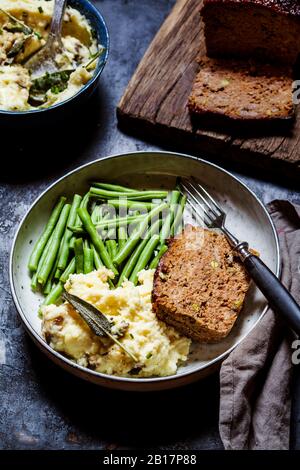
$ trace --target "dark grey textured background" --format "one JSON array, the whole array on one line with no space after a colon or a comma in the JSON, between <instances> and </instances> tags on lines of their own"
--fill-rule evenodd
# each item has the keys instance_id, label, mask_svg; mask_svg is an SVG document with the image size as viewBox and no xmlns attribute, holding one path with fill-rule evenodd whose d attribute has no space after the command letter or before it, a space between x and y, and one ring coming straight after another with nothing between
<instances>
[{"instance_id":1,"label":"dark grey textured background","mask_svg":"<svg viewBox=\"0 0 300 470\"><path fill-rule=\"evenodd\" d=\"M206 380L176 391L136 395L105 390L85 383L65 373L43 356L32 343L24 332L11 298L8 277L8 260L12 239L20 220L39 193L60 176L79 165L105 155L129 151L157 149L154 145L124 135L117 129L115 107L146 48L174 2L166 0L105 0L93 2L99 7L107 21L111 36L111 49L110 58L102 77L99 89L88 109L80 109L76 115L77 123L62 123L59 129L47 129L45 133L31 128L24 136L21 131L1 131L1 185L0 296L1 313L0 322L0 449L89 449L142 448L157 447L163 449L222 449L218 433L218 376L213 376ZM265 174L256 174L244 168L234 168L222 161L223 166L235 172L265 203L277 197L300 202L300 193L286 181L269 182L275 179ZM292 447L300 449L300 385L299 366L295 373L293 417L292 422Z\"/></svg>"}]
</instances>

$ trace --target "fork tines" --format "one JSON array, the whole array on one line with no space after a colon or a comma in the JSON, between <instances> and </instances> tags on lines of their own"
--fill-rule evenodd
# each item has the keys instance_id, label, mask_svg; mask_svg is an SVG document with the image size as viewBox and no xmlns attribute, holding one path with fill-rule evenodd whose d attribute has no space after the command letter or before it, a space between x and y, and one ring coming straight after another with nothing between
<instances>
[{"instance_id":1,"label":"fork tines","mask_svg":"<svg viewBox=\"0 0 300 470\"><path fill-rule=\"evenodd\" d=\"M180 187L186 195L187 195L188 199L187 203L193 210L203 221L207 226L221 226L225 215L223 211L217 203L209 193L197 182L192 178L188 180L186 179L180 179Z\"/></svg>"}]
</instances>

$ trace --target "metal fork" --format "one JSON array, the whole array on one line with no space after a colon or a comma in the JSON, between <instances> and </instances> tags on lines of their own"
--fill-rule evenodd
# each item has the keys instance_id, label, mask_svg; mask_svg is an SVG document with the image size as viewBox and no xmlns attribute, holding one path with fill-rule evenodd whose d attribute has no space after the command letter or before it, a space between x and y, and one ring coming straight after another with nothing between
<instances>
[{"instance_id":1,"label":"metal fork","mask_svg":"<svg viewBox=\"0 0 300 470\"><path fill-rule=\"evenodd\" d=\"M67 0L55 0L50 30L46 44L37 52L31 57L28 60L24 65L24 67L30 70L32 78L36 78L46 74L47 73L52 73L58 71L58 67L55 61L55 58L57 54L63 51L63 45L61 37L61 32L64 14L66 6Z\"/></svg>"},{"instance_id":2,"label":"metal fork","mask_svg":"<svg viewBox=\"0 0 300 470\"><path fill-rule=\"evenodd\" d=\"M295 332L300 336L300 308L295 300L280 281L264 263L261 259L250 251L247 241L239 241L225 226L226 214L214 198L208 193L206 189L202 186L193 178L190 179L181 179L180 184L181 191L186 194L188 204L202 221L208 226L220 229L225 235L230 245L240 258L245 268L249 274L268 301L272 309L284 317Z\"/></svg>"}]
</instances>

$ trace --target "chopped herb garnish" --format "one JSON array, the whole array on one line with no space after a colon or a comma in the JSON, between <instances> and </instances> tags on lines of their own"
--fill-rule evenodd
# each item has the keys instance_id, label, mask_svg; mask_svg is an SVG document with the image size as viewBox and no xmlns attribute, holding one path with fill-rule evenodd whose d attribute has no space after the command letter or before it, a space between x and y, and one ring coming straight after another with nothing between
<instances>
[{"instance_id":1,"label":"chopped herb garnish","mask_svg":"<svg viewBox=\"0 0 300 470\"><path fill-rule=\"evenodd\" d=\"M16 29L15 29L15 32L19 32L23 32L26 36L33 34L39 39L43 38L42 37L40 33L33 30L32 28L28 26L22 21L12 15L4 10L0 8L0 11L6 15L7 15L10 20ZM29 15L25 12L22 12L22 17L25 18ZM10 30L12 32L14 32L14 31Z\"/></svg>"},{"instance_id":2,"label":"chopped herb garnish","mask_svg":"<svg viewBox=\"0 0 300 470\"><path fill-rule=\"evenodd\" d=\"M39 13L43 13L44 11L42 7L40 5L38 8Z\"/></svg>"},{"instance_id":3,"label":"chopped herb garnish","mask_svg":"<svg viewBox=\"0 0 300 470\"><path fill-rule=\"evenodd\" d=\"M104 53L106 49L102 46L100 46L99 50L92 56L90 61L86 64L84 66L86 69L87 71L96 60Z\"/></svg>"},{"instance_id":4,"label":"chopped herb garnish","mask_svg":"<svg viewBox=\"0 0 300 470\"><path fill-rule=\"evenodd\" d=\"M51 74L47 73L41 77L34 80L30 90L30 94L40 94L41 92L46 93L50 89L55 89L55 93L58 93L62 91L67 88L67 84L71 74L74 70L66 70L62 71L55 72Z\"/></svg>"},{"instance_id":5,"label":"chopped herb garnish","mask_svg":"<svg viewBox=\"0 0 300 470\"><path fill-rule=\"evenodd\" d=\"M0 11L6 15L14 25L17 25L22 28L21 31L22 32L26 35L31 35L34 31L28 26L17 18L12 15L6 11L0 8Z\"/></svg>"},{"instance_id":6,"label":"chopped herb garnish","mask_svg":"<svg viewBox=\"0 0 300 470\"><path fill-rule=\"evenodd\" d=\"M13 33L19 32L23 32L24 34L24 29L22 25L15 23L10 23L6 25L5 24L4 29L7 31Z\"/></svg>"},{"instance_id":7,"label":"chopped herb garnish","mask_svg":"<svg viewBox=\"0 0 300 470\"><path fill-rule=\"evenodd\" d=\"M147 352L146 359L150 359L153 355L152 352L149 352L148 354Z\"/></svg>"},{"instance_id":8,"label":"chopped herb garnish","mask_svg":"<svg viewBox=\"0 0 300 470\"><path fill-rule=\"evenodd\" d=\"M26 41L26 37L25 39L17 40L14 43L11 48L7 53L7 58L12 58L19 54L20 52L24 50L24 46Z\"/></svg>"},{"instance_id":9,"label":"chopped herb garnish","mask_svg":"<svg viewBox=\"0 0 300 470\"><path fill-rule=\"evenodd\" d=\"M49 89L53 94L57 94L63 91L67 88L69 78L73 70L56 72L51 74L47 73L45 75L34 80L30 89L29 96L29 103L33 106L39 106L45 103L47 100L46 94Z\"/></svg>"},{"instance_id":10,"label":"chopped herb garnish","mask_svg":"<svg viewBox=\"0 0 300 470\"><path fill-rule=\"evenodd\" d=\"M130 333L131 340L132 339L134 339L134 335Z\"/></svg>"},{"instance_id":11,"label":"chopped herb garnish","mask_svg":"<svg viewBox=\"0 0 300 470\"><path fill-rule=\"evenodd\" d=\"M59 94L60 92L61 91L59 86L56 85L51 88L51 92L54 94Z\"/></svg>"}]
</instances>

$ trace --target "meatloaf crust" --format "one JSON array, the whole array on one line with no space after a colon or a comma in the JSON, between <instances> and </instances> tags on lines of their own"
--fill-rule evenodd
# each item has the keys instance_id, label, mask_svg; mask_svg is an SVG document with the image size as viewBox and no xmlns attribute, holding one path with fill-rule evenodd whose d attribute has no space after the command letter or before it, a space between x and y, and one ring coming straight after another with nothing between
<instances>
[{"instance_id":1,"label":"meatloaf crust","mask_svg":"<svg viewBox=\"0 0 300 470\"><path fill-rule=\"evenodd\" d=\"M253 4L254 6L258 6L270 9L277 13L289 15L295 17L300 17L300 5L298 0L204 0L204 5L215 4L219 3L230 4L236 4L240 5Z\"/></svg>"},{"instance_id":2,"label":"meatloaf crust","mask_svg":"<svg viewBox=\"0 0 300 470\"><path fill-rule=\"evenodd\" d=\"M205 0L201 13L205 25L204 29L208 56L215 57L254 57L262 60L272 61L294 65L300 53L300 2L296 0Z\"/></svg>"},{"instance_id":3,"label":"meatloaf crust","mask_svg":"<svg viewBox=\"0 0 300 470\"><path fill-rule=\"evenodd\" d=\"M229 334L243 306L245 297L249 287L250 279L240 261L235 256L224 235L214 231L188 225L180 236L173 239L169 242L169 249L162 258L155 272L152 299L153 308L158 318L173 326L185 335L197 341L210 343L220 341Z\"/></svg>"}]
</instances>

